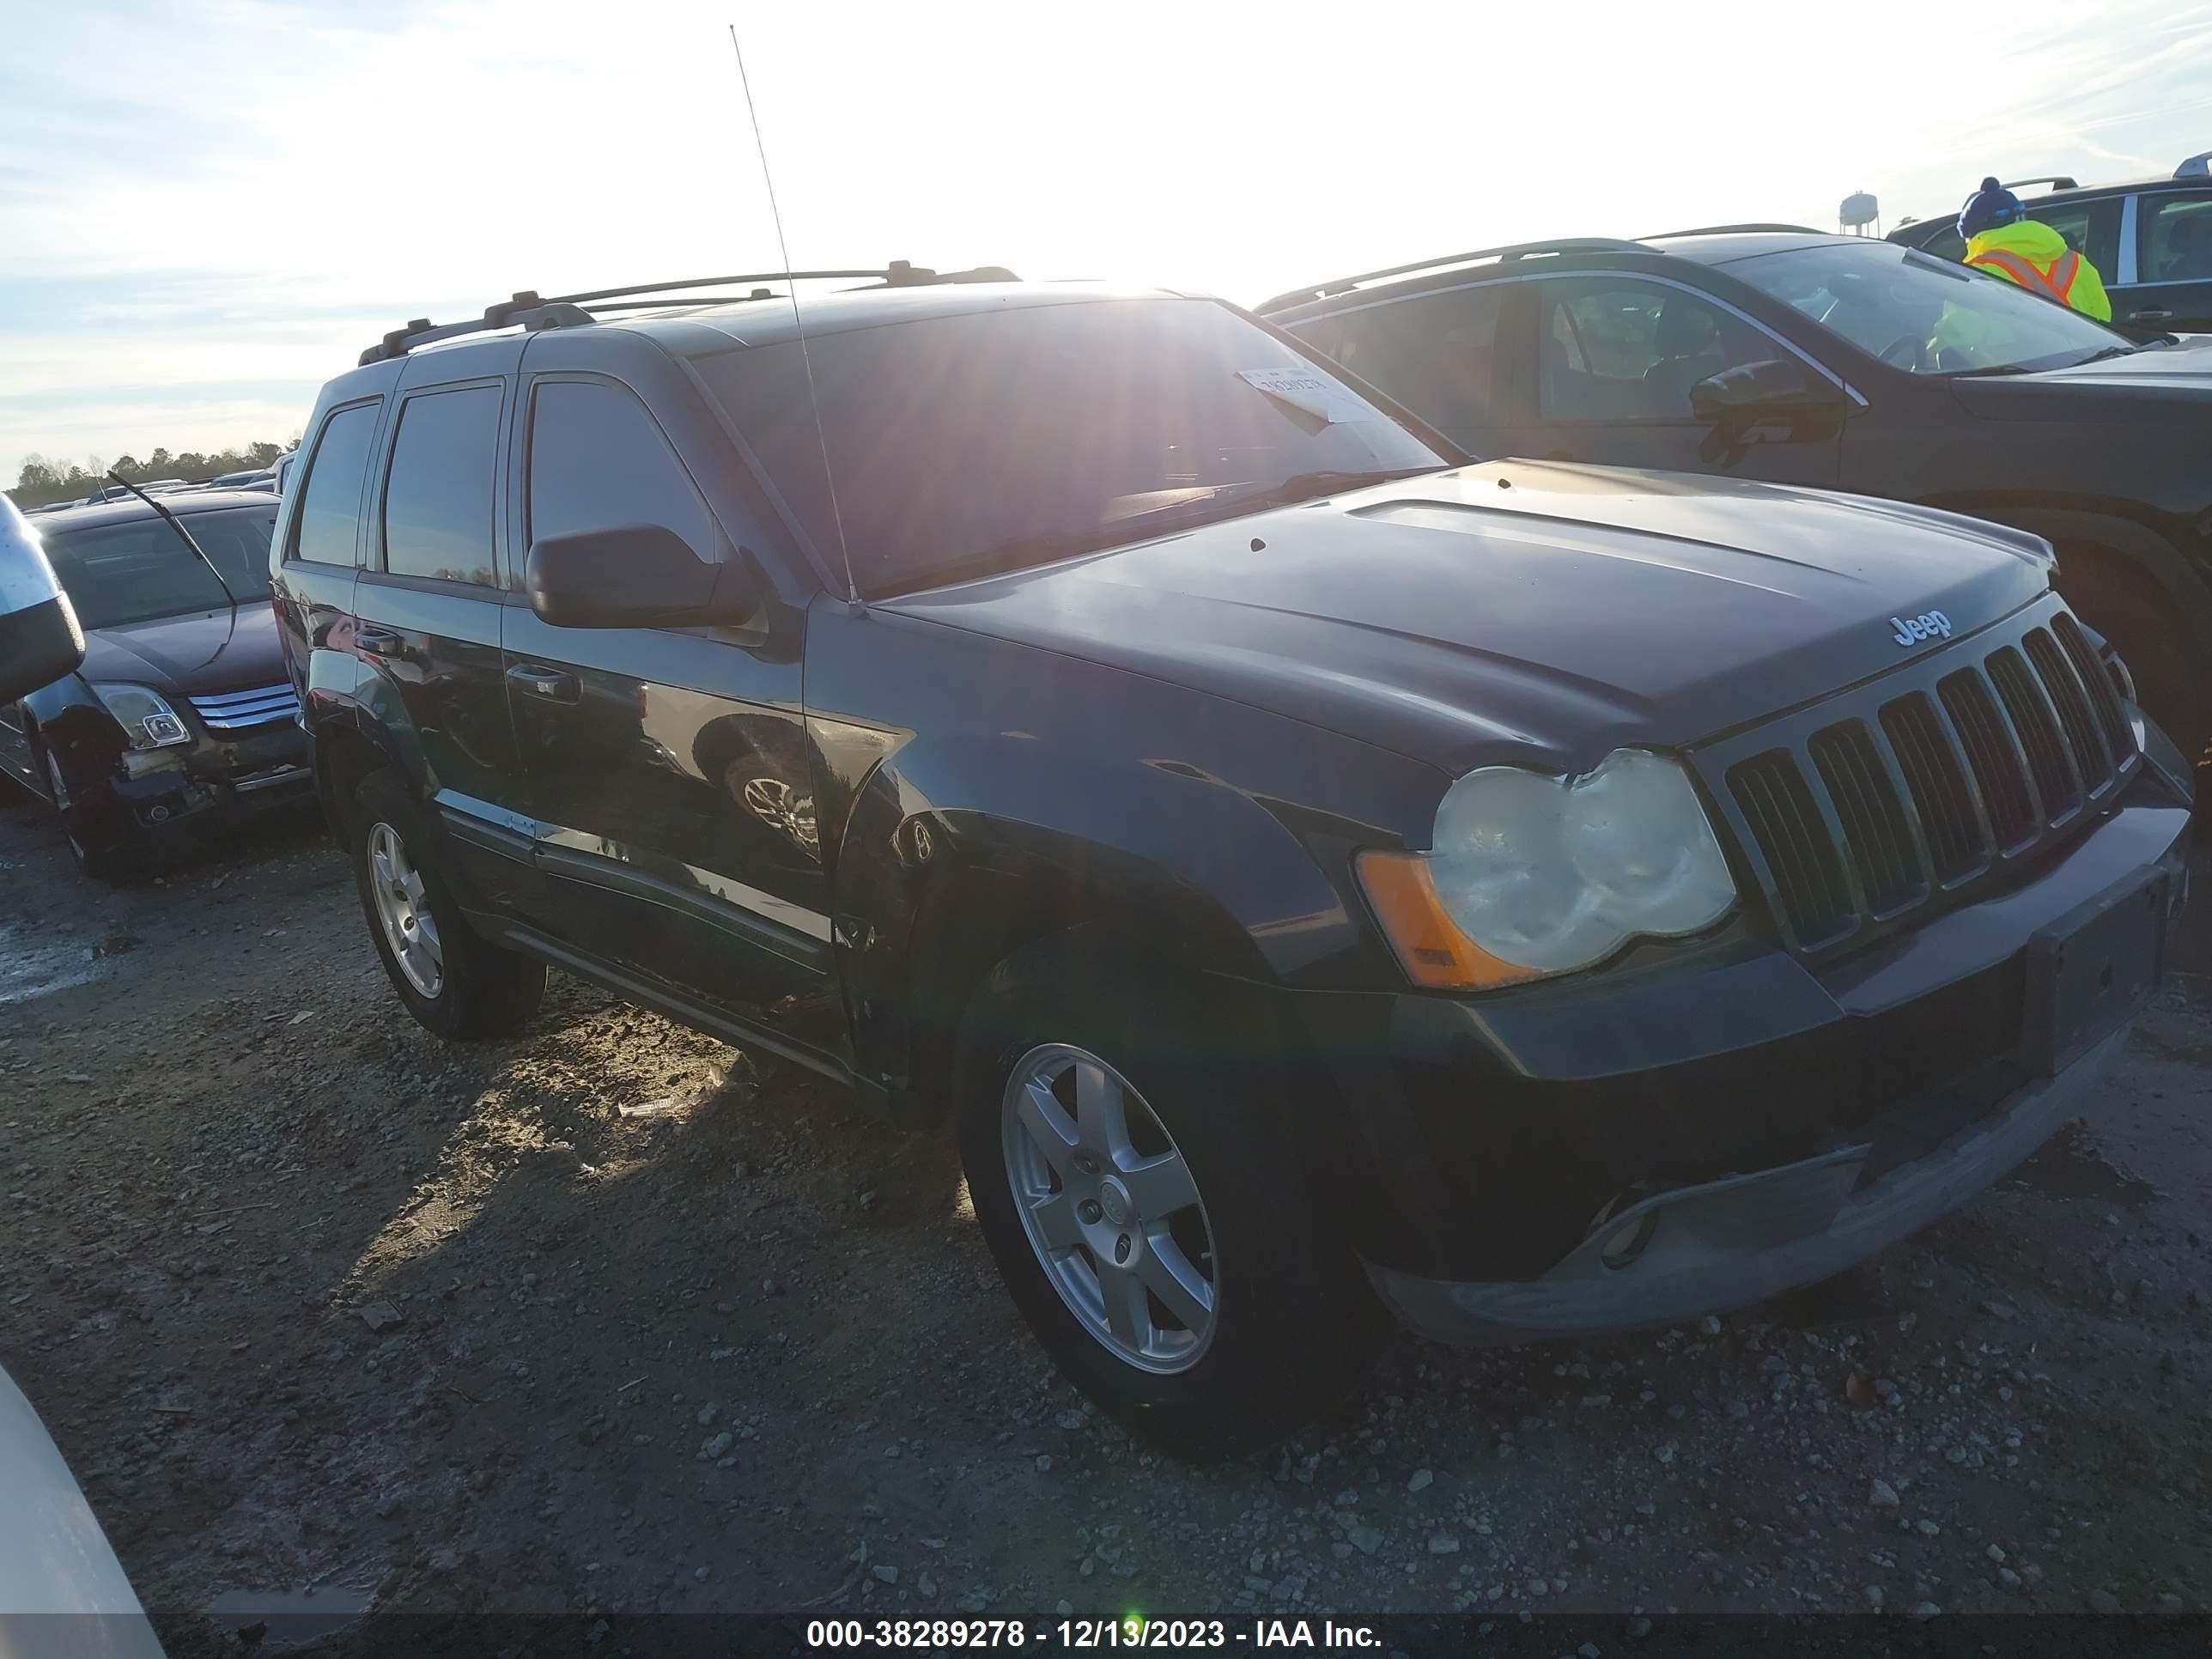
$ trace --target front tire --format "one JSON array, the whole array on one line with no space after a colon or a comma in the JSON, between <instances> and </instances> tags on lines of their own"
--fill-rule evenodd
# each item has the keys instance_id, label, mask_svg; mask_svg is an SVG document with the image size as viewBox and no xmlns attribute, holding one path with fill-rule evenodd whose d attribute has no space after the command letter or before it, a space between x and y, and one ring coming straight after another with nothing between
<instances>
[{"instance_id":1,"label":"front tire","mask_svg":"<svg viewBox=\"0 0 2212 1659\"><path fill-rule=\"evenodd\" d=\"M438 846L427 821L398 775L381 770L365 776L357 788L350 841L357 888L373 940L396 991L419 1024L449 1040L480 1040L509 1036L522 1029L538 1010L546 984L546 968L541 961L494 945L471 929L436 866Z\"/></svg>"},{"instance_id":2,"label":"front tire","mask_svg":"<svg viewBox=\"0 0 2212 1659\"><path fill-rule=\"evenodd\" d=\"M35 747L45 772L46 793L68 848L81 873L92 879L113 882L131 874L140 864L130 829L102 830L95 827L75 797L54 755L40 743Z\"/></svg>"},{"instance_id":3,"label":"front tire","mask_svg":"<svg viewBox=\"0 0 2212 1659\"><path fill-rule=\"evenodd\" d=\"M1048 1353L1077 1386L1137 1434L1182 1457L1206 1461L1267 1445L1294 1431L1347 1395L1389 1339L1389 1322L1352 1254L1329 1226L1309 1192L1289 1091L1269 1087L1269 1058L1224 1049L1202 1016L1195 988L1130 956L1066 936L1024 949L990 974L963 1024L956 1077L963 1160L976 1217L1009 1291Z\"/></svg>"}]
</instances>

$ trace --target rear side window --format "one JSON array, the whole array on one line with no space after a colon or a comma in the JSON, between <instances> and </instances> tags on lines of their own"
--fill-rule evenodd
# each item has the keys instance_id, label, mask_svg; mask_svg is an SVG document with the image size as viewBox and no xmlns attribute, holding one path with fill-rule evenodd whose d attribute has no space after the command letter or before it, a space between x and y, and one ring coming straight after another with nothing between
<instances>
[{"instance_id":1,"label":"rear side window","mask_svg":"<svg viewBox=\"0 0 2212 1659\"><path fill-rule=\"evenodd\" d=\"M495 385L412 395L401 406L384 500L385 569L391 574L490 586L493 582L494 476L497 464L501 390Z\"/></svg>"},{"instance_id":2,"label":"rear side window","mask_svg":"<svg viewBox=\"0 0 2212 1659\"><path fill-rule=\"evenodd\" d=\"M1297 331L1354 374L1453 436L1497 422L1503 359L1498 349L1499 319L1505 295L1502 287L1492 285L1419 295L1390 304L1372 306Z\"/></svg>"},{"instance_id":3,"label":"rear side window","mask_svg":"<svg viewBox=\"0 0 2212 1659\"><path fill-rule=\"evenodd\" d=\"M2109 276L2115 269L2121 198L2106 198L2078 201L2039 209L2030 204L2028 216L2058 231L2070 249L2084 256L2102 272Z\"/></svg>"},{"instance_id":4,"label":"rear side window","mask_svg":"<svg viewBox=\"0 0 2212 1659\"><path fill-rule=\"evenodd\" d=\"M2170 193L2140 197L2139 212L2142 223L2139 264L2140 282L2212 281L2212 194Z\"/></svg>"},{"instance_id":5,"label":"rear side window","mask_svg":"<svg viewBox=\"0 0 2212 1659\"><path fill-rule=\"evenodd\" d=\"M593 381L540 381L532 393L528 463L528 538L532 543L573 533L638 525L660 526L678 533L702 560L718 557L718 540L708 507L655 421L632 393L609 384Z\"/></svg>"},{"instance_id":6,"label":"rear side window","mask_svg":"<svg viewBox=\"0 0 2212 1659\"><path fill-rule=\"evenodd\" d=\"M363 495L366 471L380 404L372 403L341 410L326 421L309 461L299 508L294 520L289 556L298 560L350 567L356 562L357 527Z\"/></svg>"}]
</instances>

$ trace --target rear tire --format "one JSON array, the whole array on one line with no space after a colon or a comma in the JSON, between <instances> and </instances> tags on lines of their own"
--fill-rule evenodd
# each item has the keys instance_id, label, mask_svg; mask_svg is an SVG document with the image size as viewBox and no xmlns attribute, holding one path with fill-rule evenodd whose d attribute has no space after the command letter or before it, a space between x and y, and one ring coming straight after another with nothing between
<instances>
[{"instance_id":1,"label":"rear tire","mask_svg":"<svg viewBox=\"0 0 2212 1659\"><path fill-rule=\"evenodd\" d=\"M419 1024L449 1040L483 1040L514 1036L535 1015L544 993L547 970L543 962L493 945L472 931L436 866L439 841L398 774L378 770L362 779L355 793L350 847L357 887L370 934L395 989Z\"/></svg>"},{"instance_id":2,"label":"rear tire","mask_svg":"<svg viewBox=\"0 0 2212 1659\"><path fill-rule=\"evenodd\" d=\"M963 1166L978 1222L1014 1301L1063 1373L1134 1433L1185 1459L1210 1460L1270 1445L1346 1397L1387 1342L1392 1325L1350 1249L1329 1227L1305 1182L1293 1098L1265 1056L1227 1050L1200 1012L1204 997L1181 975L1073 934L1025 947L988 975L963 1022L954 1079Z\"/></svg>"}]
</instances>

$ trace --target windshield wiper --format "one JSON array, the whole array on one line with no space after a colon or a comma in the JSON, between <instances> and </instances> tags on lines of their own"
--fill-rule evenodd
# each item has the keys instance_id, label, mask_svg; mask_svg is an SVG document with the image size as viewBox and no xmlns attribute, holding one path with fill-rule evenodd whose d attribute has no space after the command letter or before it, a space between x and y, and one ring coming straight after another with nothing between
<instances>
[{"instance_id":1,"label":"windshield wiper","mask_svg":"<svg viewBox=\"0 0 2212 1659\"><path fill-rule=\"evenodd\" d=\"M2148 348L2132 344L2124 345L2118 344L2100 349L2068 367L2078 367L2130 355Z\"/></svg>"},{"instance_id":2,"label":"windshield wiper","mask_svg":"<svg viewBox=\"0 0 2212 1659\"><path fill-rule=\"evenodd\" d=\"M111 469L107 476L118 484L127 489L162 519L189 550L206 566L234 609L239 603L237 596L229 587L220 569L173 513L165 506Z\"/></svg>"},{"instance_id":3,"label":"windshield wiper","mask_svg":"<svg viewBox=\"0 0 2212 1659\"><path fill-rule=\"evenodd\" d=\"M1951 372L1947 377L1952 379L1997 377L2026 374L2031 372L2021 364L1999 364Z\"/></svg>"}]
</instances>

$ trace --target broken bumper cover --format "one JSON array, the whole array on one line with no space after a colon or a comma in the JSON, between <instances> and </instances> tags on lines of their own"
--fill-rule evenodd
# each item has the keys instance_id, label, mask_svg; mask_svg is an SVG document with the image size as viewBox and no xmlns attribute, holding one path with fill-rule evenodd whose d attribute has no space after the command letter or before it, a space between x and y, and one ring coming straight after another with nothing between
<instances>
[{"instance_id":1,"label":"broken bumper cover","mask_svg":"<svg viewBox=\"0 0 2212 1659\"><path fill-rule=\"evenodd\" d=\"M1540 1278L1520 1282L1456 1284L1369 1267L1378 1292L1408 1328L1443 1340L1467 1345L1588 1334L1668 1324L1753 1304L1837 1273L1952 1212L2017 1166L2067 1121L2083 1114L2128 1038L2125 1027L2105 1037L2057 1074L2023 1087L1995 1111L1926 1154L1861 1186L1873 1147L1854 1145L1780 1167L1670 1189L1609 1216L1580 1246Z\"/></svg>"}]
</instances>

